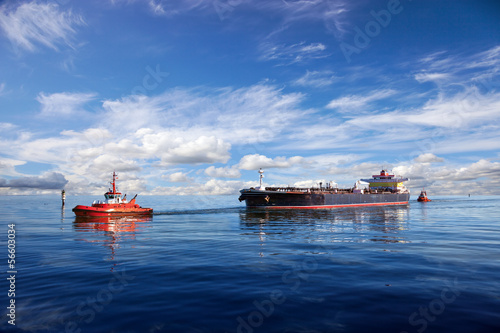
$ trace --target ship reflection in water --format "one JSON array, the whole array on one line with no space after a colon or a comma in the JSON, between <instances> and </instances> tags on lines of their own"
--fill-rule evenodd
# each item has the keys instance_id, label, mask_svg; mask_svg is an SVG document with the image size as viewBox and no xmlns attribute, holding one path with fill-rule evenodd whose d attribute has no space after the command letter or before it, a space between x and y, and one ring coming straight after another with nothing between
<instances>
[{"instance_id":1,"label":"ship reflection in water","mask_svg":"<svg viewBox=\"0 0 500 333\"><path fill-rule=\"evenodd\" d=\"M78 232L86 233L83 240L90 243L99 244L109 250L109 256L108 260L114 262L112 270L116 264L117 251L120 247L120 244L128 240L135 240L137 234L141 232L143 229L151 227L152 216L128 217L86 217L76 216L73 225L74 229Z\"/></svg>"},{"instance_id":2,"label":"ship reflection in water","mask_svg":"<svg viewBox=\"0 0 500 333\"><path fill-rule=\"evenodd\" d=\"M309 242L324 243L380 242L385 243L408 243L404 231L408 230L409 206L383 206L385 207L348 208L317 210L277 210L247 209L240 213L241 227L246 235L254 234L258 235L261 242L274 238L286 238Z\"/></svg>"}]
</instances>

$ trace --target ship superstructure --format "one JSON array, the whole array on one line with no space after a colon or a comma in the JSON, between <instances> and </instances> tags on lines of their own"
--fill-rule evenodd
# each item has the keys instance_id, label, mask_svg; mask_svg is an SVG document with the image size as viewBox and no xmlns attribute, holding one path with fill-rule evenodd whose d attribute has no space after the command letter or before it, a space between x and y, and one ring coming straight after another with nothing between
<instances>
[{"instance_id":1,"label":"ship superstructure","mask_svg":"<svg viewBox=\"0 0 500 333\"><path fill-rule=\"evenodd\" d=\"M372 190L379 191L383 191L402 192L407 191L407 189L402 182L409 181L409 178L404 178L400 176L391 175L387 170L382 170L379 175L374 175L369 179L361 179L361 181L369 183L369 188L371 192Z\"/></svg>"}]
</instances>

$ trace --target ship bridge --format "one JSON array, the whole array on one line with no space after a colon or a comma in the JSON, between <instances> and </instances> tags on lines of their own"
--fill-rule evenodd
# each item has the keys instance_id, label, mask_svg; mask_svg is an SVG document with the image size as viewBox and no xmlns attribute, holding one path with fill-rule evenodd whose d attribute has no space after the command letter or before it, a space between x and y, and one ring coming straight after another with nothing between
<instances>
[{"instance_id":1,"label":"ship bridge","mask_svg":"<svg viewBox=\"0 0 500 333\"><path fill-rule=\"evenodd\" d=\"M362 179L360 180L369 183L370 190L389 190L401 192L407 190L402 182L409 181L409 178L405 178L391 174L386 170L382 170L379 175L372 175L372 178L368 179Z\"/></svg>"}]
</instances>

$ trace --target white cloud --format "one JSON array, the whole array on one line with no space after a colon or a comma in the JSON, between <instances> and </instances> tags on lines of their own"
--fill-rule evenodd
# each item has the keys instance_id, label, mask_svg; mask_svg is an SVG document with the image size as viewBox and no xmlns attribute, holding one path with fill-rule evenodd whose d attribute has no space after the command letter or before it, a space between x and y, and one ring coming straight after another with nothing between
<instances>
[{"instance_id":1,"label":"white cloud","mask_svg":"<svg viewBox=\"0 0 500 333\"><path fill-rule=\"evenodd\" d=\"M377 90L365 96L359 95L352 95L346 96L330 101L326 108L337 109L341 111L349 111L353 110L360 111L364 110L358 110L367 106L371 102L378 100L384 99L395 94L397 92L389 88L382 90Z\"/></svg>"},{"instance_id":2,"label":"white cloud","mask_svg":"<svg viewBox=\"0 0 500 333\"><path fill-rule=\"evenodd\" d=\"M485 51L479 53L473 56L471 60L466 65L466 69L475 68L490 68L498 71L500 63L500 44L499 46L495 46Z\"/></svg>"},{"instance_id":3,"label":"white cloud","mask_svg":"<svg viewBox=\"0 0 500 333\"><path fill-rule=\"evenodd\" d=\"M329 56L325 53L326 47L323 43L314 43L306 44L306 42L302 42L290 45L276 44L265 42L260 45L261 55L259 60L268 61L278 61L288 65L290 64L304 62L313 59L319 59Z\"/></svg>"},{"instance_id":4,"label":"white cloud","mask_svg":"<svg viewBox=\"0 0 500 333\"><path fill-rule=\"evenodd\" d=\"M51 117L56 116L73 116L82 113L82 105L92 100L97 96L93 93L65 93L56 93L48 95L41 93L37 96L36 100L42 105L41 116L47 116Z\"/></svg>"},{"instance_id":5,"label":"white cloud","mask_svg":"<svg viewBox=\"0 0 500 333\"><path fill-rule=\"evenodd\" d=\"M22 189L42 189L46 190L57 189L63 189L68 182L65 178L61 173L53 172L47 172L39 176L30 176L15 178L7 180L0 178L0 187L6 187Z\"/></svg>"},{"instance_id":6,"label":"white cloud","mask_svg":"<svg viewBox=\"0 0 500 333\"><path fill-rule=\"evenodd\" d=\"M0 175L11 176L18 176L21 174L15 170L16 165L17 166L26 164L26 162L24 161L17 160L8 158L0 157Z\"/></svg>"},{"instance_id":7,"label":"white cloud","mask_svg":"<svg viewBox=\"0 0 500 333\"><path fill-rule=\"evenodd\" d=\"M346 175L350 177L361 178L361 177L366 178L370 178L370 176L374 174L378 174L379 170L383 168L387 169L391 167L388 163L378 162L362 162L358 164L352 164L348 166L339 167L335 166L329 169L328 173L333 175L338 176Z\"/></svg>"},{"instance_id":8,"label":"white cloud","mask_svg":"<svg viewBox=\"0 0 500 333\"><path fill-rule=\"evenodd\" d=\"M358 125L365 124L372 127L384 125L408 124L452 128L469 128L475 125L487 122L489 123L500 116L500 93L481 94L475 87L468 88L464 91L451 96L447 96L443 94L439 94L437 98L430 100L422 107L413 111L396 111L373 116L361 117L351 120L350 123Z\"/></svg>"},{"instance_id":9,"label":"white cloud","mask_svg":"<svg viewBox=\"0 0 500 333\"><path fill-rule=\"evenodd\" d=\"M346 27L348 22L348 17L346 14L350 11L349 7L353 5L352 2L344 1L335 1L311 0L309 1L255 1L250 3L255 3L255 7L263 11L268 12L272 11L276 15L283 18L279 26L271 35L275 35L287 29L288 27L308 21L317 22L322 21L328 32L333 33L336 37L340 37L347 31Z\"/></svg>"},{"instance_id":10,"label":"white cloud","mask_svg":"<svg viewBox=\"0 0 500 333\"><path fill-rule=\"evenodd\" d=\"M437 163L444 162L444 159L435 155L431 153L424 153L415 158L414 161L420 163Z\"/></svg>"},{"instance_id":11,"label":"white cloud","mask_svg":"<svg viewBox=\"0 0 500 333\"><path fill-rule=\"evenodd\" d=\"M500 162L492 162L481 158L480 160L465 166L447 164L438 166L430 163L420 163L402 164L395 167L393 171L412 179L408 185L414 191L418 191L424 186L429 195L465 195L469 193L485 195L492 194L499 194L496 187L500 182Z\"/></svg>"},{"instance_id":12,"label":"white cloud","mask_svg":"<svg viewBox=\"0 0 500 333\"><path fill-rule=\"evenodd\" d=\"M155 131L148 129L142 129L131 135L131 139L125 138L117 141L115 136L110 140L102 136L103 142L90 147L76 152L72 159L73 161L77 160L81 163L88 163L89 160L95 160L99 156L105 155L118 157L128 165L132 166L136 163L130 164L135 160L153 160L157 166L169 166L177 164L194 164L213 163L220 162L225 163L230 157L230 152L231 145L213 136L201 136L194 138L190 135L183 136L177 135L178 133L167 131ZM98 141L102 140L96 137Z\"/></svg>"},{"instance_id":13,"label":"white cloud","mask_svg":"<svg viewBox=\"0 0 500 333\"><path fill-rule=\"evenodd\" d=\"M168 175L168 180L172 182L182 183L185 182L189 182L193 180L194 179L190 177L189 178L187 174L179 171L180 172L171 173L173 174Z\"/></svg>"},{"instance_id":14,"label":"white cloud","mask_svg":"<svg viewBox=\"0 0 500 333\"><path fill-rule=\"evenodd\" d=\"M177 15L181 15L192 11L208 9L212 10L212 1L198 0L184 0L180 1L158 0L110 0L115 5L128 5L137 3L146 5L153 15L171 17Z\"/></svg>"},{"instance_id":15,"label":"white cloud","mask_svg":"<svg viewBox=\"0 0 500 333\"><path fill-rule=\"evenodd\" d=\"M186 186L166 187L158 187L153 189L150 193L154 195L163 195L167 193L174 195L196 195L200 196L211 195L237 195L241 189L255 186L255 182L248 182L231 180L211 179L204 183L197 183ZM234 202L237 203L236 197Z\"/></svg>"},{"instance_id":16,"label":"white cloud","mask_svg":"<svg viewBox=\"0 0 500 333\"><path fill-rule=\"evenodd\" d=\"M484 51L465 56L452 55L445 51L436 52L426 56L418 61L423 67L420 73L415 75L415 79L420 82L433 81L440 83L451 81L450 83L471 84L479 85L489 90L493 87L497 77L500 72L500 46L494 46L489 49Z\"/></svg>"},{"instance_id":17,"label":"white cloud","mask_svg":"<svg viewBox=\"0 0 500 333\"><path fill-rule=\"evenodd\" d=\"M338 149L349 149L354 152L359 151L385 151L389 149L395 154L406 156L411 155L410 159L424 153L443 154L476 151L492 151L500 148L500 127L497 123L500 119L500 93L493 92L487 93L481 93L476 87L469 87L460 92L450 94L440 93L434 98L426 101L424 105L370 114L355 112L345 121L337 117L325 118L319 123L295 127L288 137L290 141L279 146L280 149L330 149L334 147ZM346 103L352 107L354 103Z\"/></svg>"},{"instance_id":18,"label":"white cloud","mask_svg":"<svg viewBox=\"0 0 500 333\"><path fill-rule=\"evenodd\" d=\"M107 100L103 102L105 112L99 122L116 132L127 132L136 131L142 128L150 128L156 131L161 131L167 129L178 136L193 139L195 135L215 136L229 143L251 143L269 141L276 137L293 122L305 116L308 112L297 107L305 96L297 93L283 94L281 90L269 85L258 84L253 86L237 89L228 88L216 89L173 89L152 97L144 96L131 96L116 100Z\"/></svg>"},{"instance_id":19,"label":"white cloud","mask_svg":"<svg viewBox=\"0 0 500 333\"><path fill-rule=\"evenodd\" d=\"M231 157L229 152L231 145L213 136L209 137L205 136L201 136L193 141L184 142L175 147L170 149L165 152L161 153L161 161L163 165L176 164L189 164L212 163L220 162L225 163Z\"/></svg>"},{"instance_id":20,"label":"white cloud","mask_svg":"<svg viewBox=\"0 0 500 333\"><path fill-rule=\"evenodd\" d=\"M15 125L11 123L0 122L0 130L2 134L5 134L5 132L17 132L21 130Z\"/></svg>"},{"instance_id":21,"label":"white cloud","mask_svg":"<svg viewBox=\"0 0 500 333\"><path fill-rule=\"evenodd\" d=\"M450 74L446 73L417 73L419 74L415 74L415 78L418 82L423 83L421 82L435 81L439 82L440 81L447 80L450 78Z\"/></svg>"},{"instance_id":22,"label":"white cloud","mask_svg":"<svg viewBox=\"0 0 500 333\"><path fill-rule=\"evenodd\" d=\"M240 172L237 168L237 166L227 167L221 167L217 168L213 166L210 166L204 171L208 176L218 178L238 178L242 177Z\"/></svg>"},{"instance_id":23,"label":"white cloud","mask_svg":"<svg viewBox=\"0 0 500 333\"><path fill-rule=\"evenodd\" d=\"M153 96L131 96L116 100L103 100L103 110L91 118L98 127L92 127L80 131L68 130L46 137L23 131L8 123L0 124L2 128L0 147L4 155L24 163L29 161L57 165L58 170L67 175L73 190L90 190L81 184L98 180L106 181L110 168L131 174L152 172L152 167L168 168L180 164L196 165L227 162L230 158L233 145L243 145L256 150L261 143L269 142L290 129L290 124L310 113L297 107L304 96L300 94L284 94L275 87L260 84L238 89L227 88L217 89L175 89ZM74 115L83 110L83 104L94 98L95 94L63 93L41 94L36 98L42 105L42 112L47 115ZM215 177L240 177L237 167L225 167L208 169L208 173Z\"/></svg>"},{"instance_id":24,"label":"white cloud","mask_svg":"<svg viewBox=\"0 0 500 333\"><path fill-rule=\"evenodd\" d=\"M277 157L272 159L263 155L257 154L253 154L251 155L247 155L242 157L238 165L239 169L250 170L257 170L260 168L288 168L294 165L299 164L304 162L304 158L300 156L296 156L288 158L284 157Z\"/></svg>"},{"instance_id":25,"label":"white cloud","mask_svg":"<svg viewBox=\"0 0 500 333\"><path fill-rule=\"evenodd\" d=\"M293 82L294 85L305 86L309 86L318 88L325 87L331 85L335 82L336 78L333 72L328 70L326 71L306 71L306 74Z\"/></svg>"},{"instance_id":26,"label":"white cloud","mask_svg":"<svg viewBox=\"0 0 500 333\"><path fill-rule=\"evenodd\" d=\"M23 3L13 10L4 4L0 9L0 26L4 31L8 39L15 45L23 49L34 52L39 44L58 51L58 45L63 44L72 47L72 41L73 37L76 33L75 26L81 25L85 23L82 17L74 14L70 11L60 11L58 6L53 3L39 3L35 2Z\"/></svg>"},{"instance_id":27,"label":"white cloud","mask_svg":"<svg viewBox=\"0 0 500 333\"><path fill-rule=\"evenodd\" d=\"M317 180L305 180L296 182L292 185L295 187L308 188L315 187L319 187L319 183L322 183L322 186L326 186L328 182L324 179L321 179Z\"/></svg>"}]
</instances>

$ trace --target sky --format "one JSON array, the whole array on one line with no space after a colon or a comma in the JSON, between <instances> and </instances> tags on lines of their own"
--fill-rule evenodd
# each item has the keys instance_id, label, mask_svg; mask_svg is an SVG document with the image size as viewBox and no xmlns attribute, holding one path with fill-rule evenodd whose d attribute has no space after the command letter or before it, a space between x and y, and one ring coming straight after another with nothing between
<instances>
[{"instance_id":1,"label":"sky","mask_svg":"<svg viewBox=\"0 0 500 333\"><path fill-rule=\"evenodd\" d=\"M258 185L258 168L265 169L265 185L313 186L319 182L335 182L340 187L352 187L355 181L379 173L382 168L411 179L406 184L415 195L424 187L430 195L500 194L500 5L499 1L436 0L167 0L0 1L0 195L59 193L64 188L68 194L102 194L108 187L112 172L118 172L121 192L157 195L198 195L237 194L240 189Z\"/></svg>"}]
</instances>

